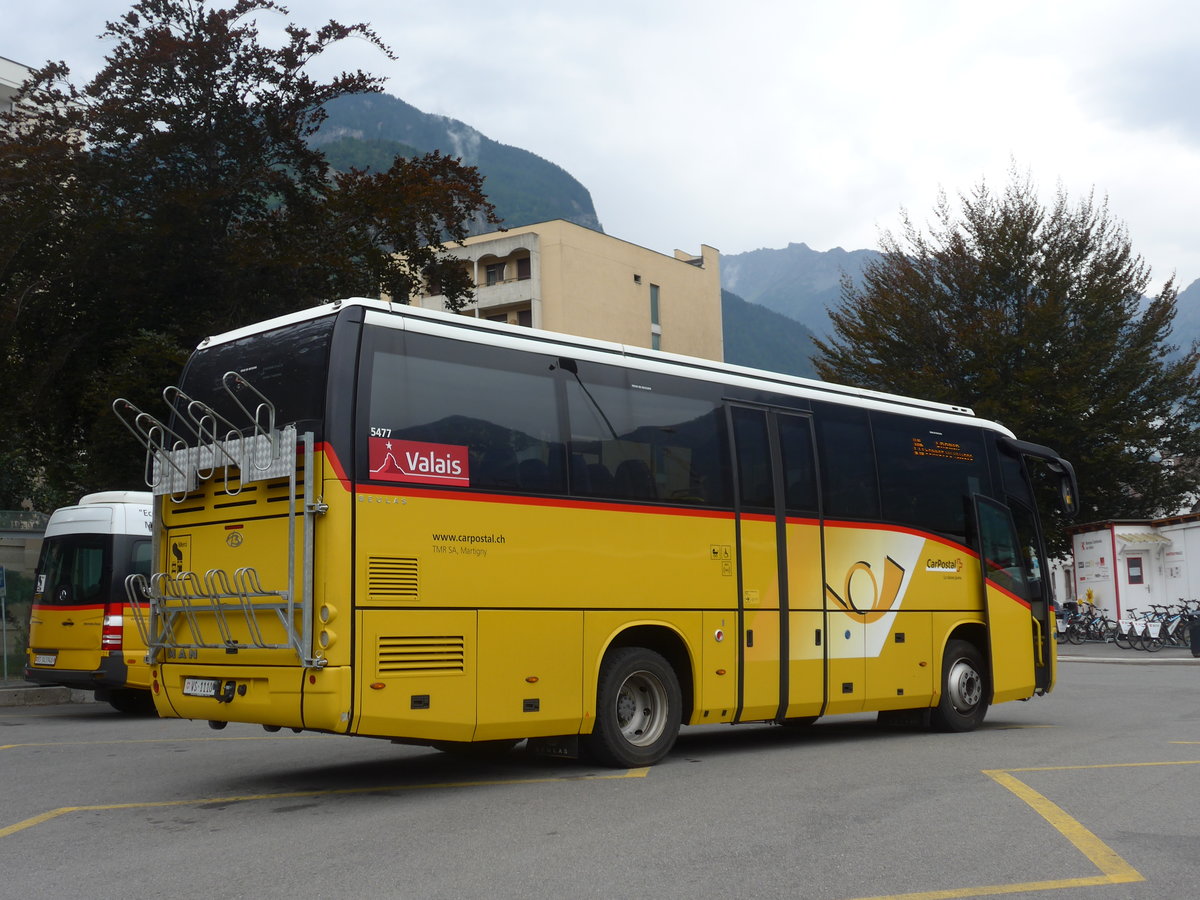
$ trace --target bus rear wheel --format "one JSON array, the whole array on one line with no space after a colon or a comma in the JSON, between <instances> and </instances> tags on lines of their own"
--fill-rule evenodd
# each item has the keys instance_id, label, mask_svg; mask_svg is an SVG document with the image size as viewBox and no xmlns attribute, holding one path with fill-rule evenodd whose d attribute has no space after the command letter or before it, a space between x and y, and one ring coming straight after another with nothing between
<instances>
[{"instance_id":1,"label":"bus rear wheel","mask_svg":"<svg viewBox=\"0 0 1200 900\"><path fill-rule=\"evenodd\" d=\"M610 651L602 665L598 685L596 718L592 733L583 737L583 747L590 758L601 764L614 767L635 767L651 765L663 759L675 744L681 721L681 691L677 676L668 662L659 654L646 648L626 647Z\"/></svg>"},{"instance_id":2,"label":"bus rear wheel","mask_svg":"<svg viewBox=\"0 0 1200 900\"><path fill-rule=\"evenodd\" d=\"M982 655L974 645L966 641L956 639L948 642L943 659L941 700L932 712L931 725L936 730L947 732L964 732L973 730L981 724L986 714L988 704L985 671Z\"/></svg>"},{"instance_id":3,"label":"bus rear wheel","mask_svg":"<svg viewBox=\"0 0 1200 900\"><path fill-rule=\"evenodd\" d=\"M157 715L150 691L134 689L110 689L105 699L115 710L123 714L133 716L146 716Z\"/></svg>"}]
</instances>

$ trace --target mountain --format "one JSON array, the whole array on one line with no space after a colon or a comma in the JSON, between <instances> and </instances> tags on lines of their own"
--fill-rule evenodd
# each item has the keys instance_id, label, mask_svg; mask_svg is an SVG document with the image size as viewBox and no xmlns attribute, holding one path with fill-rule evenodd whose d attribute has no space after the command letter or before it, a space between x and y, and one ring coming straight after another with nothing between
<instances>
[{"instance_id":1,"label":"mountain","mask_svg":"<svg viewBox=\"0 0 1200 900\"><path fill-rule=\"evenodd\" d=\"M785 249L763 249L721 257L721 286L754 304L758 304L803 324L820 337L830 333L830 323L826 309L840 301L840 284L843 273L857 279L868 262L879 258L880 254L873 250L846 251L839 247L823 252L813 250L803 243L790 243Z\"/></svg>"},{"instance_id":2,"label":"mountain","mask_svg":"<svg viewBox=\"0 0 1200 900\"><path fill-rule=\"evenodd\" d=\"M1177 295L1176 316L1174 321L1170 341L1177 346L1179 353L1188 351L1192 343L1200 339L1200 280L1196 280Z\"/></svg>"},{"instance_id":3,"label":"mountain","mask_svg":"<svg viewBox=\"0 0 1200 900\"><path fill-rule=\"evenodd\" d=\"M485 177L484 190L506 227L515 227L559 218L602 232L589 191L564 169L528 151L502 144L457 120L424 112L388 94L362 94L342 96L326 105L327 120L311 141L322 149L336 170L352 167L377 169L389 167L395 155L411 156L437 150L477 167Z\"/></svg>"},{"instance_id":4,"label":"mountain","mask_svg":"<svg viewBox=\"0 0 1200 900\"><path fill-rule=\"evenodd\" d=\"M501 144L461 121L423 112L397 98L384 94L342 96L326 106L328 118L312 142L321 147L335 168L386 169L397 155L409 156L439 150L478 167L485 178L484 189L506 226L514 227L560 218L603 232L588 189L562 168L526 150ZM763 249L721 256L722 303L726 360L734 363L815 378L810 360L812 335L829 336L831 329L827 309L840 303L842 275L858 280L865 264L880 257L875 249L815 251L803 243L791 243L783 249ZM1180 292L1172 340L1183 352L1200 336L1200 280ZM493 230L481 224L478 231Z\"/></svg>"},{"instance_id":5,"label":"mountain","mask_svg":"<svg viewBox=\"0 0 1200 900\"><path fill-rule=\"evenodd\" d=\"M727 290L722 290L722 303L724 358L729 363L811 378L818 378L810 360L814 348L811 343L812 332L802 324L781 314L752 303Z\"/></svg>"}]
</instances>

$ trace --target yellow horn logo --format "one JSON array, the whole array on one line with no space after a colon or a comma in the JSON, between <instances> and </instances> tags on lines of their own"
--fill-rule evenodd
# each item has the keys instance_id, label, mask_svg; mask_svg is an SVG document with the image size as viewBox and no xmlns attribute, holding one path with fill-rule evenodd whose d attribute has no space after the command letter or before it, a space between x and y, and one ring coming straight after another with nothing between
<instances>
[{"instance_id":1,"label":"yellow horn logo","mask_svg":"<svg viewBox=\"0 0 1200 900\"><path fill-rule=\"evenodd\" d=\"M826 583L825 587L827 597L844 610L863 615L863 623L870 623L880 619L891 610L898 596L905 571L891 556L885 558L882 591L870 564L865 561L859 561L850 566L845 576L844 599ZM853 598L852 581L855 574L860 572L865 573L871 584L871 595L869 604Z\"/></svg>"}]
</instances>

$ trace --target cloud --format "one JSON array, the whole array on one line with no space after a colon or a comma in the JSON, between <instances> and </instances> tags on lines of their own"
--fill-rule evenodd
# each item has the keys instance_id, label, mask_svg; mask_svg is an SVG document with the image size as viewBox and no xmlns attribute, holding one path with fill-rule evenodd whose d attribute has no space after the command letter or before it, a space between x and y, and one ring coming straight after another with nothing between
<instances>
[{"instance_id":1,"label":"cloud","mask_svg":"<svg viewBox=\"0 0 1200 900\"><path fill-rule=\"evenodd\" d=\"M288 0L292 21L313 29L329 18L371 24L399 57L393 63L361 41L333 49L314 74L361 68L388 78L387 91L426 111L457 119L497 141L527 149L562 166L590 189L604 228L618 237L665 252L708 244L730 253L803 241L816 249L876 247L879 230L897 228L901 206L923 222L942 187L951 194L968 190L982 178L1002 184L1013 160L1050 194L1060 181L1073 198L1094 189L1128 227L1135 247L1162 277L1177 269L1184 285L1200 277L1200 120L1190 95L1200 73L1200 5L1187 0L993 0L956 4L941 0L731 3L714 0L611 0L604 4L539 3L498 5L482 0L462 0L450 7L379 4L376 0ZM130 4L101 0L46 0L12 7L5 22L22 48L0 46L0 55L31 52L33 61L64 57L80 74L93 75L105 47L92 37Z\"/></svg>"}]
</instances>

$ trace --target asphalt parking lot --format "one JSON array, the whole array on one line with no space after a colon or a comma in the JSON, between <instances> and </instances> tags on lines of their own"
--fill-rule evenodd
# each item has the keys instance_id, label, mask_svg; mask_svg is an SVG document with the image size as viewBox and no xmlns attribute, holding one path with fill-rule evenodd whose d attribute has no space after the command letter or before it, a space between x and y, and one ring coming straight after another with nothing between
<instances>
[{"instance_id":1,"label":"asphalt parking lot","mask_svg":"<svg viewBox=\"0 0 1200 900\"><path fill-rule=\"evenodd\" d=\"M673 755L651 770L599 770L569 761L532 758L519 751L500 761L476 762L377 740L265 731L236 724L218 733L197 722L122 717L102 703L66 703L0 707L0 897L128 897L149 894L217 897L327 895L402 897L641 897L940 898L986 896L1154 898L1200 894L1200 819L1195 812L1200 776L1200 662L1182 650L1147 654L1086 646L1061 648L1060 683L1050 697L993 707L982 730L961 736L878 728L872 715L830 718L805 731L757 725L685 729Z\"/></svg>"}]
</instances>

